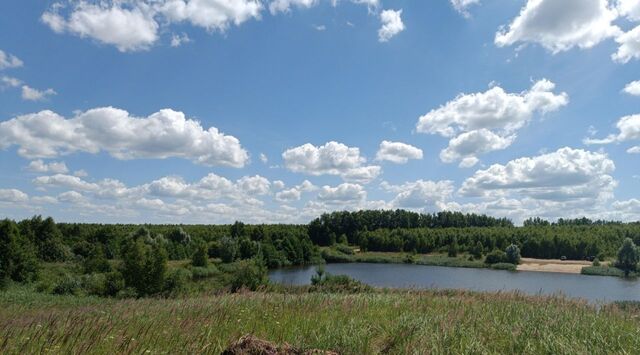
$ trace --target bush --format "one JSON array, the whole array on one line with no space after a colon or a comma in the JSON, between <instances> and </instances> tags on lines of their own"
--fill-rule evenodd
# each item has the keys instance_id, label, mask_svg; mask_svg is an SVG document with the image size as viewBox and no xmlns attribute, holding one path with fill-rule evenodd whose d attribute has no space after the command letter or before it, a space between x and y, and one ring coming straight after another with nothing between
<instances>
[{"instance_id":1,"label":"bush","mask_svg":"<svg viewBox=\"0 0 640 355\"><path fill-rule=\"evenodd\" d=\"M354 255L354 252L352 248L345 244L337 244L335 247L336 250L344 254L349 255Z\"/></svg>"},{"instance_id":2,"label":"bush","mask_svg":"<svg viewBox=\"0 0 640 355\"><path fill-rule=\"evenodd\" d=\"M192 277L192 273L185 269L181 268L177 268L169 272L165 281L164 290L164 294L170 296L185 292L189 281Z\"/></svg>"},{"instance_id":3,"label":"bush","mask_svg":"<svg viewBox=\"0 0 640 355\"><path fill-rule=\"evenodd\" d=\"M251 290L255 290L268 283L267 270L266 266L263 264L262 260L256 259L252 259L248 260L240 260L235 266L231 276L231 290L235 292L243 288L246 288Z\"/></svg>"},{"instance_id":4,"label":"bush","mask_svg":"<svg viewBox=\"0 0 640 355\"><path fill-rule=\"evenodd\" d=\"M208 250L207 245L203 243L199 243L197 247L196 246L196 251L193 253L192 258L191 264L196 267L204 267L206 268L208 264Z\"/></svg>"},{"instance_id":5,"label":"bush","mask_svg":"<svg viewBox=\"0 0 640 355\"><path fill-rule=\"evenodd\" d=\"M85 274L98 273L102 273L111 272L112 268L105 256L103 248L101 245L96 245L83 260L82 265Z\"/></svg>"},{"instance_id":6,"label":"bush","mask_svg":"<svg viewBox=\"0 0 640 355\"><path fill-rule=\"evenodd\" d=\"M21 282L31 280L35 277L38 267L38 261L32 246L27 239L22 236L15 222L5 219L0 222L0 288L4 287L10 280Z\"/></svg>"},{"instance_id":7,"label":"bush","mask_svg":"<svg viewBox=\"0 0 640 355\"><path fill-rule=\"evenodd\" d=\"M616 263L616 267L620 268L625 272L625 276L628 276L630 272L635 270L640 257L639 256L638 249L631 238L625 238L621 247L618 252L618 258Z\"/></svg>"},{"instance_id":8,"label":"bush","mask_svg":"<svg viewBox=\"0 0 640 355\"><path fill-rule=\"evenodd\" d=\"M212 277L218 275L220 272L216 266L214 265L210 265L207 267L193 267L189 270L191 270L192 278L195 280L204 279Z\"/></svg>"},{"instance_id":9,"label":"bush","mask_svg":"<svg viewBox=\"0 0 640 355\"><path fill-rule=\"evenodd\" d=\"M506 255L503 251L499 250L495 250L491 252L485 257L485 263L488 264L492 265L493 264L502 263L507 261L506 256Z\"/></svg>"},{"instance_id":10,"label":"bush","mask_svg":"<svg viewBox=\"0 0 640 355\"><path fill-rule=\"evenodd\" d=\"M597 267L601 265L601 264L598 258L597 257L593 260L592 265L593 266Z\"/></svg>"},{"instance_id":11,"label":"bush","mask_svg":"<svg viewBox=\"0 0 640 355\"><path fill-rule=\"evenodd\" d=\"M228 263L232 262L236 259L238 255L238 251L239 247L237 241L229 237L222 237L218 245L218 253L220 257L224 263Z\"/></svg>"},{"instance_id":12,"label":"bush","mask_svg":"<svg viewBox=\"0 0 640 355\"><path fill-rule=\"evenodd\" d=\"M506 260L508 263L515 264L515 265L519 264L521 256L519 247L514 244L512 244L507 247L506 252Z\"/></svg>"},{"instance_id":13,"label":"bush","mask_svg":"<svg viewBox=\"0 0 640 355\"><path fill-rule=\"evenodd\" d=\"M347 263L354 262L354 260L353 256L345 254L337 250L331 249L323 249L321 255L324 260L328 263Z\"/></svg>"},{"instance_id":14,"label":"bush","mask_svg":"<svg viewBox=\"0 0 640 355\"><path fill-rule=\"evenodd\" d=\"M484 249L482 244L479 240L469 251L471 255L474 259L480 259L482 258L483 250Z\"/></svg>"},{"instance_id":15,"label":"bush","mask_svg":"<svg viewBox=\"0 0 640 355\"><path fill-rule=\"evenodd\" d=\"M340 292L357 293L371 291L372 289L370 286L365 284L346 275L332 275L324 272L324 268L318 268L315 275L311 278L312 286L311 291L319 292Z\"/></svg>"},{"instance_id":16,"label":"bush","mask_svg":"<svg viewBox=\"0 0 640 355\"><path fill-rule=\"evenodd\" d=\"M448 247L448 249L447 253L449 257L457 257L458 251L458 244L456 236L455 238L454 236Z\"/></svg>"},{"instance_id":17,"label":"bush","mask_svg":"<svg viewBox=\"0 0 640 355\"><path fill-rule=\"evenodd\" d=\"M137 294L141 296L155 294L160 292L164 289L167 267L167 254L164 248L157 243L150 246L144 243L142 237L128 242L125 246L123 255L122 274L124 277L125 285L135 289Z\"/></svg>"},{"instance_id":18,"label":"bush","mask_svg":"<svg viewBox=\"0 0 640 355\"><path fill-rule=\"evenodd\" d=\"M493 269L502 270L515 271L516 269L516 265L512 263L506 263L500 262L502 263L496 263L491 265L492 270Z\"/></svg>"},{"instance_id":19,"label":"bush","mask_svg":"<svg viewBox=\"0 0 640 355\"><path fill-rule=\"evenodd\" d=\"M74 275L66 274L53 286L52 293L59 295L67 295L69 294L73 295L77 295L81 293L82 289L82 283L80 279Z\"/></svg>"}]
</instances>

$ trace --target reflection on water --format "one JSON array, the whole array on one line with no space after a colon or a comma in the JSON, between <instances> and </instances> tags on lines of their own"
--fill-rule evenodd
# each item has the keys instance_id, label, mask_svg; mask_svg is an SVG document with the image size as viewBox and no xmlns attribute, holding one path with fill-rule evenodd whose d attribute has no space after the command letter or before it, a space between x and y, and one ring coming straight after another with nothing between
<instances>
[{"instance_id":1,"label":"reflection on water","mask_svg":"<svg viewBox=\"0 0 640 355\"><path fill-rule=\"evenodd\" d=\"M326 272L337 275L344 274L370 285L378 287L460 289L479 291L511 291L518 290L528 294L563 294L569 297L586 299L591 302L609 302L623 300L633 300L640 301L640 281L610 277L538 272L514 272L497 270L442 267L402 264L385 264L351 263L349 264L330 264L325 266ZM270 278L273 282L292 285L309 285L311 276L315 273L315 267L306 267L281 269L270 271Z\"/></svg>"}]
</instances>

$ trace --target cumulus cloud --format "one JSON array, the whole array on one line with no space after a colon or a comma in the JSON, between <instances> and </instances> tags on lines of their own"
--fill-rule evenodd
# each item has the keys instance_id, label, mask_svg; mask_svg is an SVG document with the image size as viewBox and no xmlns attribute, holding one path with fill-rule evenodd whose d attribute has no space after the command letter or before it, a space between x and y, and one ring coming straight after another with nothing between
<instances>
[{"instance_id":1,"label":"cumulus cloud","mask_svg":"<svg viewBox=\"0 0 640 355\"><path fill-rule=\"evenodd\" d=\"M513 20L509 26L501 28L495 35L495 44L500 47L508 46L518 43L537 43L553 53L565 51L575 47L584 48L591 48L606 39L618 36L621 32L619 28L611 23L619 16L617 10L609 6L607 0L528 0L518 16Z\"/></svg>"},{"instance_id":2,"label":"cumulus cloud","mask_svg":"<svg viewBox=\"0 0 640 355\"><path fill-rule=\"evenodd\" d=\"M460 94L453 100L419 118L416 128L419 133L438 134L444 137L450 138L449 146L440 153L441 160L449 163L461 160L462 166L469 167L478 162L478 155L505 148L512 144L516 137L516 132L532 120L535 113L543 114L557 110L569 102L567 93L554 94L555 84L549 80L543 79L533 84L530 90L519 93L508 93L498 86L494 86L485 92L469 94Z\"/></svg>"},{"instance_id":3,"label":"cumulus cloud","mask_svg":"<svg viewBox=\"0 0 640 355\"><path fill-rule=\"evenodd\" d=\"M621 16L626 16L629 20L634 21L640 21L640 2L636 0L618 0L617 7L619 12Z\"/></svg>"},{"instance_id":4,"label":"cumulus cloud","mask_svg":"<svg viewBox=\"0 0 640 355\"><path fill-rule=\"evenodd\" d=\"M170 43L171 47L178 47L184 44L189 43L192 41L190 37L185 33L183 33L179 35L177 34L173 34Z\"/></svg>"},{"instance_id":5,"label":"cumulus cloud","mask_svg":"<svg viewBox=\"0 0 640 355\"><path fill-rule=\"evenodd\" d=\"M22 85L22 99L30 101L40 101L44 100L50 96L57 95L56 91L50 88L45 90L40 90L32 88L27 85Z\"/></svg>"},{"instance_id":6,"label":"cumulus cloud","mask_svg":"<svg viewBox=\"0 0 640 355\"><path fill-rule=\"evenodd\" d=\"M19 203L28 201L29 198L27 194L19 190L15 189L0 189L0 202Z\"/></svg>"},{"instance_id":7,"label":"cumulus cloud","mask_svg":"<svg viewBox=\"0 0 640 355\"><path fill-rule=\"evenodd\" d=\"M584 201L592 203L606 201L613 197L613 190L618 184L610 174L615 170L614 162L604 153L593 152L565 147L554 152L533 157L525 157L513 160L504 165L495 164L485 170L479 170L472 176L466 179L458 192L461 196L470 197L486 197L493 198L497 197L561 202L570 201Z\"/></svg>"},{"instance_id":8,"label":"cumulus cloud","mask_svg":"<svg viewBox=\"0 0 640 355\"><path fill-rule=\"evenodd\" d=\"M23 66L23 62L17 57L13 55L7 53L2 50L0 50L0 70L1 70L9 68L15 68Z\"/></svg>"},{"instance_id":9,"label":"cumulus cloud","mask_svg":"<svg viewBox=\"0 0 640 355\"><path fill-rule=\"evenodd\" d=\"M289 189L283 190L276 193L275 198L278 202L291 202L300 200L303 192L308 192L312 191L317 190L317 187L307 180L304 180L301 184Z\"/></svg>"},{"instance_id":10,"label":"cumulus cloud","mask_svg":"<svg viewBox=\"0 0 640 355\"><path fill-rule=\"evenodd\" d=\"M401 18L402 10L392 10L383 10L380 15L381 27L378 31L378 36L379 42L387 42L393 37L405 30L405 26Z\"/></svg>"},{"instance_id":11,"label":"cumulus cloud","mask_svg":"<svg viewBox=\"0 0 640 355\"><path fill-rule=\"evenodd\" d=\"M640 26L638 26L633 29L621 35L616 38L616 42L620 45L617 52L612 55L613 60L619 63L626 63L633 59L640 59Z\"/></svg>"},{"instance_id":12,"label":"cumulus cloud","mask_svg":"<svg viewBox=\"0 0 640 355\"><path fill-rule=\"evenodd\" d=\"M257 0L160 0L155 3L153 8L171 22L188 22L195 26L202 27L210 31L226 31L232 24L237 26L251 19L259 19L263 6L261 1Z\"/></svg>"},{"instance_id":13,"label":"cumulus cloud","mask_svg":"<svg viewBox=\"0 0 640 355\"><path fill-rule=\"evenodd\" d=\"M46 163L41 159L37 160L31 161L27 167L28 171L39 173L57 173L64 174L68 172L69 170L64 162L54 162Z\"/></svg>"},{"instance_id":14,"label":"cumulus cloud","mask_svg":"<svg viewBox=\"0 0 640 355\"><path fill-rule=\"evenodd\" d=\"M606 144L617 143L636 140L640 140L640 114L623 116L617 123L616 126L619 130L619 134L611 134L604 138L599 139L595 138L586 138L583 140L585 144L589 145Z\"/></svg>"},{"instance_id":15,"label":"cumulus cloud","mask_svg":"<svg viewBox=\"0 0 640 355\"><path fill-rule=\"evenodd\" d=\"M104 2L96 4L80 1L73 8L66 19L58 12L61 6L56 6L42 15L41 20L57 33L67 32L82 37L88 37L109 45L113 45L121 52L148 49L158 38L158 24L153 17L153 13L145 4L141 3L137 6L126 7L119 2L108 3Z\"/></svg>"},{"instance_id":16,"label":"cumulus cloud","mask_svg":"<svg viewBox=\"0 0 640 355\"><path fill-rule=\"evenodd\" d=\"M423 159L423 151L420 149L405 143L386 141L386 140L381 142L379 149L376 155L376 160L381 161L389 161L398 164L403 164L407 163L409 159Z\"/></svg>"},{"instance_id":17,"label":"cumulus cloud","mask_svg":"<svg viewBox=\"0 0 640 355\"><path fill-rule=\"evenodd\" d=\"M199 122L186 118L182 112L165 109L144 118L135 117L123 110L109 107L88 110L68 119L48 110L20 116L4 122L0 122L0 148L4 149L17 144L19 155L29 158L52 158L74 152L96 153L106 151L117 159L162 158L178 157L191 160L195 163L208 166L221 165L235 167L242 167L248 162L248 154L242 147L237 138L221 133L214 126L205 131Z\"/></svg>"},{"instance_id":18,"label":"cumulus cloud","mask_svg":"<svg viewBox=\"0 0 640 355\"><path fill-rule=\"evenodd\" d=\"M341 143L331 141L321 146L317 147L309 143L293 148L286 150L282 155L286 167L290 171L312 175L337 175L348 181L365 183L373 180L381 173L381 167L373 165L366 166L366 159L360 155L359 147L349 147Z\"/></svg>"},{"instance_id":19,"label":"cumulus cloud","mask_svg":"<svg viewBox=\"0 0 640 355\"><path fill-rule=\"evenodd\" d=\"M441 210L445 208L447 200L451 198L454 188L453 182L448 180L444 181L426 181L421 179L413 182L409 182L399 185L392 185L385 181L380 185L384 190L398 194L390 203L394 208L405 208L424 211L428 211Z\"/></svg>"},{"instance_id":20,"label":"cumulus cloud","mask_svg":"<svg viewBox=\"0 0 640 355\"><path fill-rule=\"evenodd\" d=\"M451 3L455 10L457 11L465 17L469 17L470 15L468 11L468 8L473 5L479 4L481 0L450 0Z\"/></svg>"},{"instance_id":21,"label":"cumulus cloud","mask_svg":"<svg viewBox=\"0 0 640 355\"><path fill-rule=\"evenodd\" d=\"M623 90L626 93L630 95L636 96L640 96L640 80L636 81L633 81L627 84Z\"/></svg>"},{"instance_id":22,"label":"cumulus cloud","mask_svg":"<svg viewBox=\"0 0 640 355\"><path fill-rule=\"evenodd\" d=\"M3 76L1 77L0 78L0 84L1 82L0 88L4 89L5 88L13 88L18 87L22 85L22 81L16 78L7 76Z\"/></svg>"},{"instance_id":23,"label":"cumulus cloud","mask_svg":"<svg viewBox=\"0 0 640 355\"><path fill-rule=\"evenodd\" d=\"M636 146L629 148L627 151L627 153L632 154L640 154L640 146Z\"/></svg>"},{"instance_id":24,"label":"cumulus cloud","mask_svg":"<svg viewBox=\"0 0 640 355\"><path fill-rule=\"evenodd\" d=\"M318 200L324 203L331 204L350 204L366 200L367 194L364 187L358 184L344 183L335 187L327 186L322 187L318 195Z\"/></svg>"},{"instance_id":25,"label":"cumulus cloud","mask_svg":"<svg viewBox=\"0 0 640 355\"><path fill-rule=\"evenodd\" d=\"M317 0L273 0L269 5L269 9L272 14L276 14L280 12L289 12L292 7L305 8L309 8L317 5L319 1Z\"/></svg>"}]
</instances>

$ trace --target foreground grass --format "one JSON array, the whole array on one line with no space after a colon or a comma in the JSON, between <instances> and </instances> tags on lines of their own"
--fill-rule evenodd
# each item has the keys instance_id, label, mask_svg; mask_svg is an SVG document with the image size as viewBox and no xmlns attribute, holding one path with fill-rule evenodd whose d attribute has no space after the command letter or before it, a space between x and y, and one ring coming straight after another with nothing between
<instances>
[{"instance_id":1,"label":"foreground grass","mask_svg":"<svg viewBox=\"0 0 640 355\"><path fill-rule=\"evenodd\" d=\"M171 354L218 353L234 340L245 334L251 334L278 343L286 342L304 349L328 349L347 354L392 353L521 354L558 353L632 353L640 348L640 323L637 312L610 307L598 310L587 304L558 298L530 297L513 294L483 294L453 291L379 292L352 294L310 293L303 292L227 294L174 299L108 300L88 297L58 296L38 294L19 287L0 294L0 354L43 353L166 353Z\"/></svg>"}]
</instances>

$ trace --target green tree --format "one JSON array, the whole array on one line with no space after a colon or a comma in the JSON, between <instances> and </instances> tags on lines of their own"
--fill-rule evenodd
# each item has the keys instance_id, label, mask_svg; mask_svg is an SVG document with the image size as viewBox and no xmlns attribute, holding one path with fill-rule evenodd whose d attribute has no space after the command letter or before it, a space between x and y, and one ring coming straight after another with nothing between
<instances>
[{"instance_id":1,"label":"green tree","mask_svg":"<svg viewBox=\"0 0 640 355\"><path fill-rule=\"evenodd\" d=\"M635 270L639 259L638 249L631 238L625 238L622 245L618 251L618 257L616 266L623 270L626 276L628 276L629 272Z\"/></svg>"},{"instance_id":2,"label":"green tree","mask_svg":"<svg viewBox=\"0 0 640 355\"><path fill-rule=\"evenodd\" d=\"M454 236L451 241L448 248L448 256L451 257L457 257L458 251L458 245L457 238Z\"/></svg>"},{"instance_id":3,"label":"green tree","mask_svg":"<svg viewBox=\"0 0 640 355\"><path fill-rule=\"evenodd\" d=\"M482 244L479 240L470 250L470 254L475 258L473 259L481 259L483 254L483 249L484 249Z\"/></svg>"},{"instance_id":4,"label":"green tree","mask_svg":"<svg viewBox=\"0 0 640 355\"><path fill-rule=\"evenodd\" d=\"M31 280L35 275L38 265L33 249L27 240L21 236L16 223L10 220L7 219L0 221L0 287L7 281L12 280L20 282Z\"/></svg>"},{"instance_id":5,"label":"green tree","mask_svg":"<svg viewBox=\"0 0 640 355\"><path fill-rule=\"evenodd\" d=\"M203 242L197 244L197 246L195 251L192 256L192 260L191 264L194 266L199 267L207 267L208 263L208 249L207 245Z\"/></svg>"},{"instance_id":6,"label":"green tree","mask_svg":"<svg viewBox=\"0 0 640 355\"><path fill-rule=\"evenodd\" d=\"M232 274L231 288L234 292L242 288L246 288L251 290L255 290L268 283L267 269L260 257L247 260L242 260L238 262L235 269Z\"/></svg>"},{"instance_id":7,"label":"green tree","mask_svg":"<svg viewBox=\"0 0 640 355\"><path fill-rule=\"evenodd\" d=\"M99 272L97 273L103 273L112 271L111 266L105 256L104 249L102 245L99 244L94 246L87 257L83 259L82 265L85 273L88 274Z\"/></svg>"},{"instance_id":8,"label":"green tree","mask_svg":"<svg viewBox=\"0 0 640 355\"><path fill-rule=\"evenodd\" d=\"M236 258L238 254L238 249L239 249L237 240L229 237L224 237L220 240L218 253L223 262L228 263L233 262Z\"/></svg>"},{"instance_id":9,"label":"green tree","mask_svg":"<svg viewBox=\"0 0 640 355\"><path fill-rule=\"evenodd\" d=\"M508 263L515 264L519 264L521 256L519 247L514 244L510 244L506 249L506 260Z\"/></svg>"}]
</instances>

